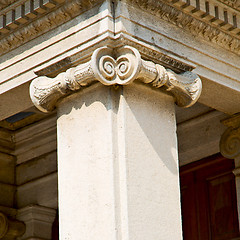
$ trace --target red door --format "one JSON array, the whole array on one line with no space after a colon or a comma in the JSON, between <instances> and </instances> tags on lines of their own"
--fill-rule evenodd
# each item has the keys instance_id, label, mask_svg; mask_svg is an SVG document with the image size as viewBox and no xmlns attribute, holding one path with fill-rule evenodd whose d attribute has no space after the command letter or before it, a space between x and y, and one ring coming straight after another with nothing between
<instances>
[{"instance_id":1,"label":"red door","mask_svg":"<svg viewBox=\"0 0 240 240\"><path fill-rule=\"evenodd\" d=\"M234 168L234 161L225 158L219 155L217 155L185 166L180 169L181 191L182 216L183 226L183 232L184 240L223 240L240 239L238 220L236 196L235 177L232 171Z\"/></svg>"}]
</instances>

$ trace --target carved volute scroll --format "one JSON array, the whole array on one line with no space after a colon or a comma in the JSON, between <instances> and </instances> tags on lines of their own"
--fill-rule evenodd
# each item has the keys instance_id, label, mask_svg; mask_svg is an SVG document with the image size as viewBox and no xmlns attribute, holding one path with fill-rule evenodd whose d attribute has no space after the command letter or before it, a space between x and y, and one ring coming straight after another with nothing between
<instances>
[{"instance_id":1,"label":"carved volute scroll","mask_svg":"<svg viewBox=\"0 0 240 240\"><path fill-rule=\"evenodd\" d=\"M8 230L8 220L6 216L2 213L0 211L0 239L2 239L6 234Z\"/></svg>"},{"instance_id":2,"label":"carved volute scroll","mask_svg":"<svg viewBox=\"0 0 240 240\"><path fill-rule=\"evenodd\" d=\"M221 122L225 125L228 126L227 130L225 131L221 137L220 144L220 150L222 155L227 158L232 159L233 159L239 156L240 154L240 114L238 114L234 116L223 121Z\"/></svg>"},{"instance_id":3,"label":"carved volute scroll","mask_svg":"<svg viewBox=\"0 0 240 240\"><path fill-rule=\"evenodd\" d=\"M8 219L8 217L4 214L0 212L0 239L15 239L15 238L20 236L24 234L25 230L25 224L22 222L12 219Z\"/></svg>"},{"instance_id":4,"label":"carved volute scroll","mask_svg":"<svg viewBox=\"0 0 240 240\"><path fill-rule=\"evenodd\" d=\"M126 85L130 84L134 81L140 81L144 83L149 84L157 88L163 87L173 95L176 101L176 104L182 107L188 107L194 104L198 99L201 93L202 85L200 78L195 74L191 72L185 72L182 74L177 74L170 70L166 69L162 66L153 62L143 60L138 50L130 46L126 46L117 49L113 49L108 47L103 47L95 50L92 55L91 60L76 67L71 68L52 79L47 77L38 77L31 83L30 90L30 95L33 102L37 108L44 112L52 111L55 107L58 100L72 92L98 81L105 85Z\"/></svg>"}]
</instances>

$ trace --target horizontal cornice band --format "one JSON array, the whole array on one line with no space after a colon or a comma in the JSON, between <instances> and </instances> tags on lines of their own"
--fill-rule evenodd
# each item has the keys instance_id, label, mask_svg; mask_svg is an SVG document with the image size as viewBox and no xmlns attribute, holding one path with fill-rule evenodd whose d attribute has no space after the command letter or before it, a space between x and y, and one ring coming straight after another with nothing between
<instances>
[{"instance_id":1,"label":"horizontal cornice band","mask_svg":"<svg viewBox=\"0 0 240 240\"><path fill-rule=\"evenodd\" d=\"M104 0L91 0L85 1L73 0L69 1L65 0L31 0L23 1L23 0L14 3L6 8L0 11L0 55L4 54L21 45L64 23L79 15L84 11L103 1ZM10 11L6 11L7 8Z\"/></svg>"},{"instance_id":2,"label":"horizontal cornice band","mask_svg":"<svg viewBox=\"0 0 240 240\"><path fill-rule=\"evenodd\" d=\"M221 46L222 47L235 53L240 54L240 12L236 11L234 15L232 15L236 20L231 24L230 20L223 21L220 17L223 14L220 14L220 9L228 12L230 11L234 11L234 9L223 8L221 3L216 0L211 2L203 0L166 0L158 1L136 0L124 0L144 10L152 13L156 15L162 19L175 25L189 32L195 36L200 37L208 41ZM199 8L197 2L205 3L209 3L209 9L216 9L215 15L211 15L213 11L209 12L208 8L202 9ZM230 16L230 14L226 14Z\"/></svg>"},{"instance_id":3,"label":"horizontal cornice band","mask_svg":"<svg viewBox=\"0 0 240 240\"><path fill-rule=\"evenodd\" d=\"M230 51L240 54L240 8L237 1L214 0L210 1L202 0L163 0L159 1L141 0L124 0L128 3L136 5L142 9L146 10L179 27L189 31L196 36L201 37ZM0 54L3 54L36 37L68 21L78 15L85 10L90 8L97 4L104 0L92 0L84 1L74 0L70 1L62 0L32 0L22 1L0 0ZM1 9L5 2L7 7Z\"/></svg>"}]
</instances>

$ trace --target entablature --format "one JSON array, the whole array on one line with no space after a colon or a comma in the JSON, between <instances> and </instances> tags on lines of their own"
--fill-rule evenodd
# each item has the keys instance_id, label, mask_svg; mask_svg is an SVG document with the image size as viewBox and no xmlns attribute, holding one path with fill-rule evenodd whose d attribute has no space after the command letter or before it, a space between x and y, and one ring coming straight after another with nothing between
<instances>
[{"instance_id":1,"label":"entablature","mask_svg":"<svg viewBox=\"0 0 240 240\"><path fill-rule=\"evenodd\" d=\"M192 34L218 45L238 54L240 53L240 12L239 1L235 0L231 1L215 0L208 1L202 0L163 0L159 1L137 0L125 0L126 3L132 4L146 10L151 13L157 15L164 20L188 31ZM85 11L103 2L103 0L98 0L80 1L74 0L70 1L62 0L46 0L42 1L36 0L20 0L16 1L12 0L2 0L0 3L0 52L3 54L36 37L66 22ZM118 1L113 1L113 5L118 4Z\"/></svg>"}]
</instances>

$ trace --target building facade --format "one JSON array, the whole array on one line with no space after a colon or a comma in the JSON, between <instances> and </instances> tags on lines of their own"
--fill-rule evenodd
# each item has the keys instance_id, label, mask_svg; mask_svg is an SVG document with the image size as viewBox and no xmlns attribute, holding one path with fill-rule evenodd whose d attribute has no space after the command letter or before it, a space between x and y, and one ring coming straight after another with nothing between
<instances>
[{"instance_id":1,"label":"building facade","mask_svg":"<svg viewBox=\"0 0 240 240\"><path fill-rule=\"evenodd\" d=\"M237 207L240 209L240 78L240 2L236 0L156 0L0 0L0 239L58 239L58 228L60 234L59 239L154 240L181 240L240 239Z\"/></svg>"}]
</instances>

